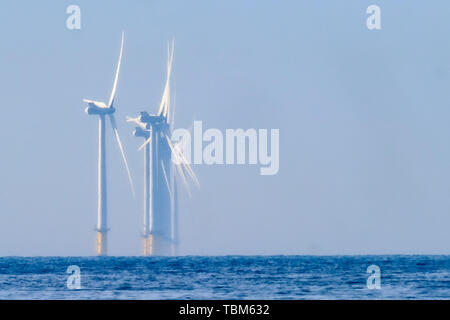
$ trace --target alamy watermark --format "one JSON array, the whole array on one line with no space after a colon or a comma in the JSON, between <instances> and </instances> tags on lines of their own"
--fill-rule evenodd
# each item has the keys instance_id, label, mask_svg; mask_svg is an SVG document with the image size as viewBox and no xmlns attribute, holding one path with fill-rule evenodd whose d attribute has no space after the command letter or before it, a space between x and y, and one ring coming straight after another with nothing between
<instances>
[{"instance_id":1,"label":"alamy watermark","mask_svg":"<svg viewBox=\"0 0 450 320\"><path fill-rule=\"evenodd\" d=\"M368 289L376 289L380 290L381 288L381 270L379 266L375 265L371 265L367 268L366 272L371 275L367 278L367 280L366 284Z\"/></svg>"},{"instance_id":2,"label":"alamy watermark","mask_svg":"<svg viewBox=\"0 0 450 320\"><path fill-rule=\"evenodd\" d=\"M66 8L66 14L70 15L66 18L66 27L70 30L77 30L81 29L81 11L80 6L72 4ZM381 8L377 5L369 5L366 10L366 14L368 15L366 22L366 27L370 30L381 30Z\"/></svg>"},{"instance_id":3,"label":"alamy watermark","mask_svg":"<svg viewBox=\"0 0 450 320\"><path fill-rule=\"evenodd\" d=\"M255 165L260 164L260 175L274 175L278 173L279 169L279 129L257 129L251 128L246 130L242 129L226 129L224 135L221 130L214 128L206 129L203 133L203 125L202 121L194 121L192 135L189 130L181 128L175 129L172 134L172 141L177 142L181 149L183 157L172 157L173 161L178 164L182 162L188 163L214 165L231 165L236 164L241 165L246 164Z\"/></svg>"},{"instance_id":4,"label":"alamy watermark","mask_svg":"<svg viewBox=\"0 0 450 320\"><path fill-rule=\"evenodd\" d=\"M71 265L67 268L66 273L71 274L68 278L66 284L67 288L73 290L81 289L81 271L79 266L75 265Z\"/></svg>"},{"instance_id":5,"label":"alamy watermark","mask_svg":"<svg viewBox=\"0 0 450 320\"><path fill-rule=\"evenodd\" d=\"M369 15L366 21L366 25L369 30L381 30L381 10L379 6L377 5L371 5L367 8L366 13L369 14Z\"/></svg>"},{"instance_id":6,"label":"alamy watermark","mask_svg":"<svg viewBox=\"0 0 450 320\"><path fill-rule=\"evenodd\" d=\"M77 30L81 29L81 10L79 6L77 5L69 5L66 10L66 13L70 15L68 17L66 20L66 27L70 30Z\"/></svg>"}]
</instances>

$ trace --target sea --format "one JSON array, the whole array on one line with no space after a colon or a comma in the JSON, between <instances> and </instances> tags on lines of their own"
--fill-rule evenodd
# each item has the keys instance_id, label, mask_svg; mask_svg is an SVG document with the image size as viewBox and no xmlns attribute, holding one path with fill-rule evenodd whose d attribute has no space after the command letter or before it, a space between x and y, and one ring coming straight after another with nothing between
<instances>
[{"instance_id":1,"label":"sea","mask_svg":"<svg viewBox=\"0 0 450 320\"><path fill-rule=\"evenodd\" d=\"M0 257L0 299L20 299L35 300L58 299L248 299L427 299L450 299L450 256L408 255L390 255L386 256L194 256L168 257Z\"/></svg>"}]
</instances>

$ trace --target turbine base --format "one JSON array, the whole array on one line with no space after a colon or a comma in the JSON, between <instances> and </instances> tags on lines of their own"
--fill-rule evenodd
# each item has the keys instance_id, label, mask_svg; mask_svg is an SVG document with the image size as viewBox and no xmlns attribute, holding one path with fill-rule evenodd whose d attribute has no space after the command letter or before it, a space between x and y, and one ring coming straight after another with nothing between
<instances>
[{"instance_id":1,"label":"turbine base","mask_svg":"<svg viewBox=\"0 0 450 320\"><path fill-rule=\"evenodd\" d=\"M143 244L142 248L142 252L144 256L172 256L176 254L176 248L173 243L165 238L155 234L150 234L143 237L142 244Z\"/></svg>"},{"instance_id":2,"label":"turbine base","mask_svg":"<svg viewBox=\"0 0 450 320\"><path fill-rule=\"evenodd\" d=\"M107 254L107 236L106 232L97 231L96 244L96 252L97 256L106 256Z\"/></svg>"},{"instance_id":3,"label":"turbine base","mask_svg":"<svg viewBox=\"0 0 450 320\"><path fill-rule=\"evenodd\" d=\"M145 256L151 256L152 254L153 239L151 234L147 235L142 237L142 255Z\"/></svg>"}]
</instances>

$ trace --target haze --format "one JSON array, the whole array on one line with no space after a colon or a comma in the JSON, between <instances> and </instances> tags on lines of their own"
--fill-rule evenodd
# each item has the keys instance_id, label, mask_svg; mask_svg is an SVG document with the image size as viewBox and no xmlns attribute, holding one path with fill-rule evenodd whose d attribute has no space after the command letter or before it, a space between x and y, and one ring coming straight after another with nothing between
<instances>
[{"instance_id":1,"label":"haze","mask_svg":"<svg viewBox=\"0 0 450 320\"><path fill-rule=\"evenodd\" d=\"M133 126L125 122L125 116L136 116L141 110L157 111L164 84L167 42L175 37L173 88L176 102L175 127L190 128L194 120L202 120L205 128L280 129L280 169L276 176L260 176L259 166L241 165L219 166L193 165L201 184L201 189L192 188L192 198L180 187L180 230L182 254L375 254L408 253L448 254L450 239L450 107L450 26L448 1L434 1L432 5L422 1L236 1L2 1L0 12L0 79L1 97L0 138L2 149L0 163L0 256L57 255L94 255L97 196L97 119L84 114L83 97L106 101L111 89L122 29L125 33L125 47L116 105L118 126L135 182L138 199L133 199L119 153L109 127L107 133L109 212L109 254L114 255L139 255L142 220L142 183L143 155L136 150L142 141L132 136ZM370 32L366 27L366 9L371 3L381 6L382 30ZM72 3L81 7L81 30L68 30L66 9Z\"/></svg>"}]
</instances>

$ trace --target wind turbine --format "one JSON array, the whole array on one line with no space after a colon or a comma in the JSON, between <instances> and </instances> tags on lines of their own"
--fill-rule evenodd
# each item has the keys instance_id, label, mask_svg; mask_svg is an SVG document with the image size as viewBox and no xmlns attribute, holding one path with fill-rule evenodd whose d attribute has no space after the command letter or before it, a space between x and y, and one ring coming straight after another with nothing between
<instances>
[{"instance_id":1,"label":"wind turbine","mask_svg":"<svg viewBox=\"0 0 450 320\"><path fill-rule=\"evenodd\" d=\"M151 191L150 166L151 166L150 161L151 161L150 154L150 144L146 144L144 148L144 209L143 224L144 226L142 234L143 241L142 250L143 255L147 256L151 254L152 241L152 237L150 236L151 224L150 217L151 219L150 211L152 207L151 200L153 199L150 197ZM139 118L135 118L127 117L127 121L136 123L137 127L134 129L133 134L136 137L142 137L146 140L150 138L151 134L150 126L140 121Z\"/></svg>"},{"instance_id":2,"label":"wind turbine","mask_svg":"<svg viewBox=\"0 0 450 320\"><path fill-rule=\"evenodd\" d=\"M175 167L188 189L186 174L199 186L198 180L182 152L179 143L175 144L171 142L170 138L173 127L174 114L170 108L171 104L170 97L170 78L172 69L174 49L174 42L168 49L167 77L159 109L156 114L150 114L143 112L136 118L127 117L127 121L137 124L133 134L137 137L142 137L146 139L139 149L144 149L144 206L143 255L175 255L178 238L178 217L177 184L173 172ZM178 160L175 164L171 161L172 157Z\"/></svg>"},{"instance_id":3,"label":"wind turbine","mask_svg":"<svg viewBox=\"0 0 450 320\"><path fill-rule=\"evenodd\" d=\"M122 38L120 52L111 94L107 104L103 102L85 99L83 101L89 105L85 110L87 114L99 116L98 127L98 132L99 136L98 141L98 210L97 225L96 229L97 233L96 242L96 254L102 256L107 255L107 234L108 230L107 217L107 187L106 164L105 133L106 118L109 117L110 122L116 138L121 153L133 194L134 196L134 190L132 178L120 138L114 114L116 110L114 106L115 97L123 52L124 40L124 35L122 32Z\"/></svg>"}]
</instances>

